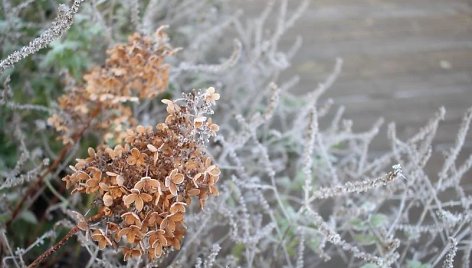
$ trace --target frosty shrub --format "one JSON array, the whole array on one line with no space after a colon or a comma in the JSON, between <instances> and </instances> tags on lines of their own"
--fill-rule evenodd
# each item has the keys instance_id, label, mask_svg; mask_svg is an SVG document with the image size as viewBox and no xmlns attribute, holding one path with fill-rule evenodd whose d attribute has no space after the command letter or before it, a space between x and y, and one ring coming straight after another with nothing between
<instances>
[{"instance_id":1,"label":"frosty shrub","mask_svg":"<svg viewBox=\"0 0 472 268\"><path fill-rule=\"evenodd\" d=\"M472 196L470 184L471 155L465 155L461 149L471 143L467 139L472 118L472 107L466 111L453 145L444 151L443 160L437 165L438 152L433 147L434 138L446 111L442 107L411 137L398 137L394 122L386 125L391 148L385 153L372 154L368 148L384 124L381 118L364 132L353 132L351 120L344 119L345 107L334 107L335 100L324 99L323 94L333 86L342 69L343 60L333 59L333 71L310 92L303 96L293 94L299 78L281 78L301 44L300 37L286 50L280 42L306 8L308 1L271 0L258 16L248 16L224 0L132 1L77 1L60 6L50 1L5 1L1 3L4 17L0 17L1 73L3 88L0 101L0 249L3 267L308 267L469 267L472 250Z\"/></svg>"}]
</instances>

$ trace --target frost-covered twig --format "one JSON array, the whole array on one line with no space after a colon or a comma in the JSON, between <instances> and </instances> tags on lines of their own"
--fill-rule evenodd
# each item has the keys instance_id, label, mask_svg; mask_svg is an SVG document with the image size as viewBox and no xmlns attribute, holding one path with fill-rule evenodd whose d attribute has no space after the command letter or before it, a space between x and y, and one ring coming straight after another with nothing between
<instances>
[{"instance_id":1,"label":"frost-covered twig","mask_svg":"<svg viewBox=\"0 0 472 268\"><path fill-rule=\"evenodd\" d=\"M317 199L324 199L326 198L344 195L351 193L360 193L382 186L384 186L395 181L398 178L405 179L400 165L394 165L392 171L388 173L383 176L371 179L367 179L357 182L348 182L343 185L340 185L332 187L326 187L315 190L309 200L311 202Z\"/></svg>"},{"instance_id":2,"label":"frost-covered twig","mask_svg":"<svg viewBox=\"0 0 472 268\"><path fill-rule=\"evenodd\" d=\"M84 0L75 0L71 7L61 4L57 11L57 18L53 21L52 25L27 45L16 51L11 54L0 62L0 75L7 69L11 67L16 63L30 55L35 53L41 49L45 47L53 41L59 38L66 33L71 26L73 22L74 15L78 12L80 6Z\"/></svg>"},{"instance_id":3,"label":"frost-covered twig","mask_svg":"<svg viewBox=\"0 0 472 268\"><path fill-rule=\"evenodd\" d=\"M178 73L183 71L194 72L201 72L215 74L221 73L231 67L236 63L240 56L242 47L241 46L241 42L238 40L234 40L234 49L230 57L220 64L210 65L199 64L197 65L184 62L180 63L179 67L174 71Z\"/></svg>"}]
</instances>

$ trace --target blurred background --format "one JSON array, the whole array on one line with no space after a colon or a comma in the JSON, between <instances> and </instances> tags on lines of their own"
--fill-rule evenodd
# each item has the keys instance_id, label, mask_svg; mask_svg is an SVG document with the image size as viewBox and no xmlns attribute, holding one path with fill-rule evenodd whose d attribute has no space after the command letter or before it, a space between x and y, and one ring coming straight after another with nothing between
<instances>
[{"instance_id":1,"label":"blurred background","mask_svg":"<svg viewBox=\"0 0 472 268\"><path fill-rule=\"evenodd\" d=\"M472 6L469 0L412 0L408 1L388 0L312 0L307 9L288 34L283 37L283 43L289 47L299 35L303 38L303 43L285 77L300 75L300 82L296 88L301 93L313 90L332 70L337 56L344 60L342 74L323 98L332 98L336 105L346 106L345 116L353 120L355 130L367 130L380 116L385 119L384 127L373 144L374 151L385 151L390 147L387 138L386 124L395 121L399 137L405 139L410 136L428 121L443 105L446 109L446 118L439 127L435 142L437 151L453 143L463 115L468 107L472 106ZM258 14L267 2L262 0L245 1L240 4L245 13ZM472 151L472 139L469 135L463 154L468 156ZM300 1L290 1L294 6Z\"/></svg>"}]
</instances>

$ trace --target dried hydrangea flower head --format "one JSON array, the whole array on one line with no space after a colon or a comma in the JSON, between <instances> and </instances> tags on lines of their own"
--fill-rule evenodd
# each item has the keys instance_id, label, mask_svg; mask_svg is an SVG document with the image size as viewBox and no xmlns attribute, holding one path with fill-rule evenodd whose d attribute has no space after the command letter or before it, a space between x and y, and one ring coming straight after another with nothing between
<instances>
[{"instance_id":1,"label":"dried hydrangea flower head","mask_svg":"<svg viewBox=\"0 0 472 268\"><path fill-rule=\"evenodd\" d=\"M81 87L75 87L57 100L61 112L51 116L48 121L61 135L60 137L65 144L73 142L74 136L78 135L88 128L95 130L102 130L106 132L106 139L113 138L127 128L136 125L135 120L130 120L132 113L130 108L123 104L130 101L136 102L142 99L149 99L164 91L168 86L169 66L164 62L165 57L175 52L168 44L167 37L161 26L156 32L154 38L136 33L130 36L127 44L119 44L107 51L108 57L103 67L94 68L84 76L85 84Z\"/></svg>"},{"instance_id":2,"label":"dried hydrangea flower head","mask_svg":"<svg viewBox=\"0 0 472 268\"><path fill-rule=\"evenodd\" d=\"M184 216L186 209L192 201L192 197L197 197L203 209L208 196L219 194L216 185L220 175L220 170L214 163L211 157L207 155L205 145L219 127L207 117L213 113L212 106L217 98L213 88L209 88L206 92L193 91L176 100L162 100L167 106L168 115L164 123L159 123L155 128L139 126L126 132L125 144L112 148L101 146L95 150L90 147L88 158L78 159L76 165L72 167L73 173L63 178L68 188L73 188L73 192L95 194L99 210L104 211L104 215L98 223L91 227L91 238L97 242L100 248L111 247L120 248L126 260L133 257L142 256L153 261L171 249L180 249L182 239L185 233Z\"/></svg>"}]
</instances>

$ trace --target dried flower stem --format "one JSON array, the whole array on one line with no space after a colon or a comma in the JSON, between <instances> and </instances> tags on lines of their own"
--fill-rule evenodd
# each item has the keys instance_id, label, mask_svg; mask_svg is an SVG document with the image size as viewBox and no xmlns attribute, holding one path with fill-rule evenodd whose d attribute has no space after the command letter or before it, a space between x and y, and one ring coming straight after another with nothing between
<instances>
[{"instance_id":1,"label":"dried flower stem","mask_svg":"<svg viewBox=\"0 0 472 268\"><path fill-rule=\"evenodd\" d=\"M37 267L42 263L50 256L58 250L63 246L64 246L67 241L80 230L79 226L77 225L76 225L58 242L51 247L46 251L44 252L33 261L28 267L28 268L32 268ZM93 222L102 218L103 216L103 211L100 211L100 212L93 216L88 219L88 222Z\"/></svg>"},{"instance_id":2,"label":"dried flower stem","mask_svg":"<svg viewBox=\"0 0 472 268\"><path fill-rule=\"evenodd\" d=\"M32 268L37 267L42 263L51 255L59 249L76 233L80 230L78 226L74 226L62 239L42 254L31 263L28 267L28 268Z\"/></svg>"},{"instance_id":3,"label":"dried flower stem","mask_svg":"<svg viewBox=\"0 0 472 268\"><path fill-rule=\"evenodd\" d=\"M23 196L19 203L17 204L13 210L11 218L7 221L6 226L10 226L11 224L16 218L19 214L23 206L26 201L30 196L34 196L42 184L47 175L54 171L58 166L60 166L75 143L80 140L80 139L90 124L93 119L92 117L89 122L85 125L83 129L76 134L73 139L74 141L73 143L69 144L62 148L54 162L45 170L43 174L40 175L35 183L31 185Z\"/></svg>"}]
</instances>

